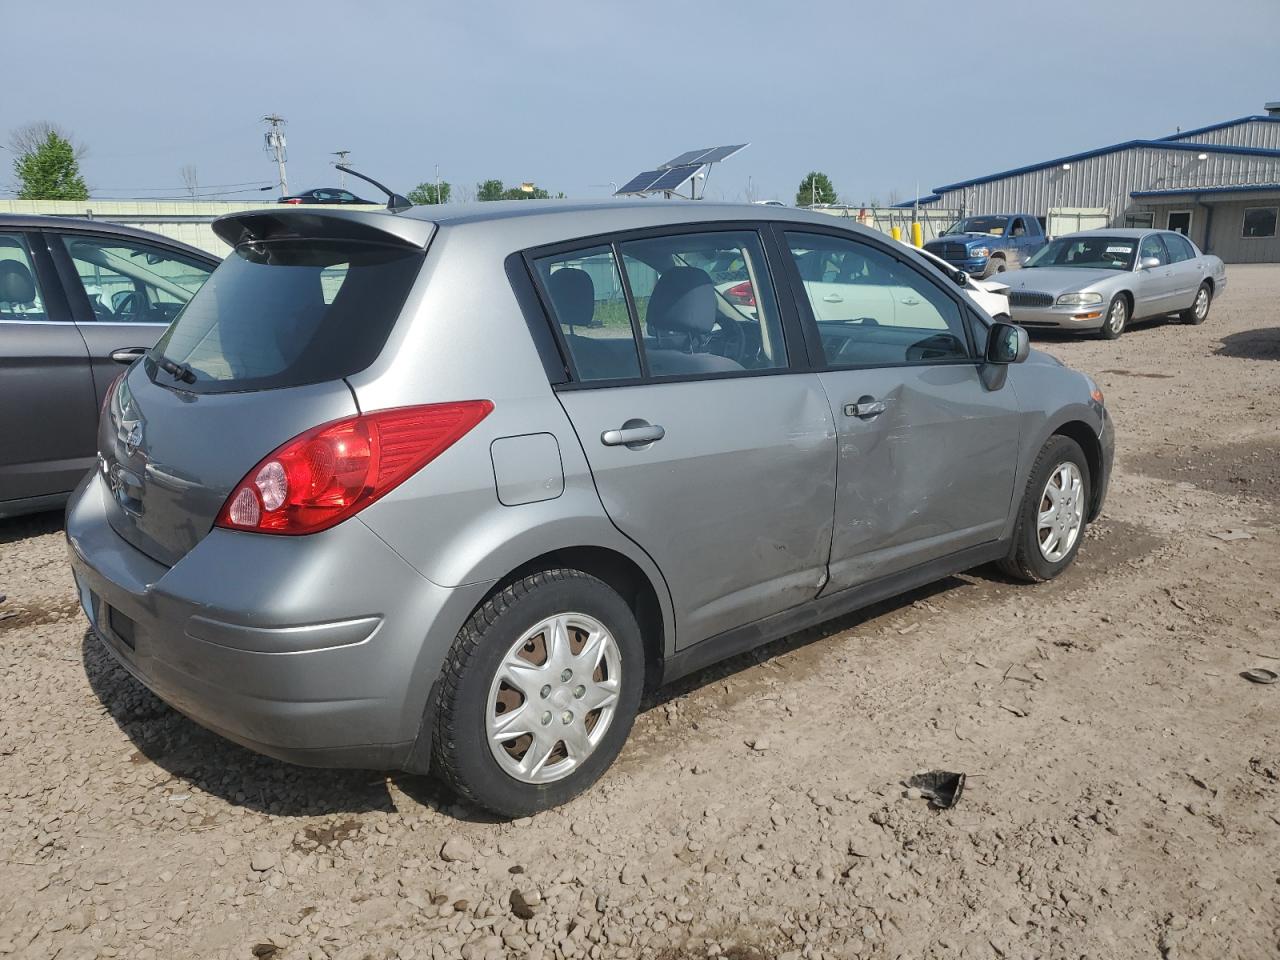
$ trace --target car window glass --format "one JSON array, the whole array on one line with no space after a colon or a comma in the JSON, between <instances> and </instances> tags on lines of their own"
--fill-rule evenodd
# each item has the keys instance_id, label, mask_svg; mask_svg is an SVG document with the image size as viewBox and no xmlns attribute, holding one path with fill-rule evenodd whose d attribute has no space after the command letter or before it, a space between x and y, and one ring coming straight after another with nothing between
<instances>
[{"instance_id":1,"label":"car window glass","mask_svg":"<svg viewBox=\"0 0 1280 960\"><path fill-rule=\"evenodd\" d=\"M1010 231L1010 237L1020 237L1025 235L1026 231L1022 218L1016 218L1013 222Z\"/></svg>"},{"instance_id":2,"label":"car window glass","mask_svg":"<svg viewBox=\"0 0 1280 960\"><path fill-rule=\"evenodd\" d=\"M26 240L21 234L0 234L0 321L9 320L40 321L48 319L43 301L38 287L33 263Z\"/></svg>"},{"instance_id":3,"label":"car window glass","mask_svg":"<svg viewBox=\"0 0 1280 960\"><path fill-rule=\"evenodd\" d=\"M534 264L572 359L578 379L584 381L638 378L641 372L638 353L619 271L611 246L599 246L564 254L559 254L535 260Z\"/></svg>"},{"instance_id":4,"label":"car window glass","mask_svg":"<svg viewBox=\"0 0 1280 960\"><path fill-rule=\"evenodd\" d=\"M968 359L967 341L960 307L928 278L888 254L868 244L827 235L787 233L789 248L800 270L804 290L817 323L826 362L833 367L939 362Z\"/></svg>"},{"instance_id":5,"label":"car window glass","mask_svg":"<svg viewBox=\"0 0 1280 960\"><path fill-rule=\"evenodd\" d=\"M61 239L70 257L97 320L109 322L169 323L201 287L212 271L206 264L156 247L132 241L62 234Z\"/></svg>"},{"instance_id":6,"label":"car window glass","mask_svg":"<svg viewBox=\"0 0 1280 960\"><path fill-rule=\"evenodd\" d=\"M1161 264L1167 264L1169 260L1165 247L1159 235L1155 234L1149 234L1142 241L1139 255L1140 261L1149 258L1157 258Z\"/></svg>"},{"instance_id":7,"label":"car window glass","mask_svg":"<svg viewBox=\"0 0 1280 960\"><path fill-rule=\"evenodd\" d=\"M1188 242L1181 234L1166 234L1163 238L1171 263L1175 263L1190 260L1193 256L1193 252Z\"/></svg>"},{"instance_id":8,"label":"car window glass","mask_svg":"<svg viewBox=\"0 0 1280 960\"><path fill-rule=\"evenodd\" d=\"M656 377L771 369L788 365L779 311L759 238L755 231L727 231L676 235L625 242L619 245L634 299L650 374Z\"/></svg>"}]
</instances>

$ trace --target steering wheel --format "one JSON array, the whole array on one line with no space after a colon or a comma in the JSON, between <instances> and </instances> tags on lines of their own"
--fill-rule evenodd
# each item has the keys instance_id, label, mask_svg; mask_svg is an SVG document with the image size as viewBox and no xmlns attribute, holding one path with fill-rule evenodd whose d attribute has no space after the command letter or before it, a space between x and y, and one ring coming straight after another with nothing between
<instances>
[{"instance_id":1,"label":"steering wheel","mask_svg":"<svg viewBox=\"0 0 1280 960\"><path fill-rule=\"evenodd\" d=\"M717 317L716 324L719 328L719 334L712 333L708 340L708 347L717 340L722 341L722 350L715 352L724 357L740 363L744 360L747 348L747 337L742 325L737 321Z\"/></svg>"},{"instance_id":2,"label":"steering wheel","mask_svg":"<svg viewBox=\"0 0 1280 960\"><path fill-rule=\"evenodd\" d=\"M141 295L135 291L128 293L121 298L115 309L115 320L119 322L140 322L146 310L146 304Z\"/></svg>"}]
</instances>

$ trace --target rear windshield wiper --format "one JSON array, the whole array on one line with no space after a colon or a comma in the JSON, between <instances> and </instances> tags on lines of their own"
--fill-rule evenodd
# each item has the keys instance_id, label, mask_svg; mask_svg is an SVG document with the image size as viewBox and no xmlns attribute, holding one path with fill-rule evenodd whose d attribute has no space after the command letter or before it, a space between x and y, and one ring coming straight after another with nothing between
<instances>
[{"instance_id":1,"label":"rear windshield wiper","mask_svg":"<svg viewBox=\"0 0 1280 960\"><path fill-rule=\"evenodd\" d=\"M194 383L197 378L191 367L184 363L179 363L161 355L156 361L157 365L175 379L187 383Z\"/></svg>"}]
</instances>

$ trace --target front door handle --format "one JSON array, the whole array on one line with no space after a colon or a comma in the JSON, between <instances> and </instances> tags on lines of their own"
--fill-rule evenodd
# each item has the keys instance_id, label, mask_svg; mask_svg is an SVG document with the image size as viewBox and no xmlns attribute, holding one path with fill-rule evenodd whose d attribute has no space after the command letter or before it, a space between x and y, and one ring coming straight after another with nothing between
<instances>
[{"instance_id":1,"label":"front door handle","mask_svg":"<svg viewBox=\"0 0 1280 960\"><path fill-rule=\"evenodd\" d=\"M823 301L830 303L840 303L844 302L844 298L838 294L834 293L830 293L823 297Z\"/></svg>"},{"instance_id":2,"label":"front door handle","mask_svg":"<svg viewBox=\"0 0 1280 960\"><path fill-rule=\"evenodd\" d=\"M601 443L607 446L626 446L631 449L641 449L664 438L665 430L662 426L641 421L628 420L622 428L607 430L601 434Z\"/></svg>"},{"instance_id":3,"label":"front door handle","mask_svg":"<svg viewBox=\"0 0 1280 960\"><path fill-rule=\"evenodd\" d=\"M110 359L121 364L130 364L142 356L147 352L147 348L139 347L132 348L122 348L114 350L110 353Z\"/></svg>"},{"instance_id":4,"label":"front door handle","mask_svg":"<svg viewBox=\"0 0 1280 960\"><path fill-rule=\"evenodd\" d=\"M902 304L910 306L914 306L919 305L921 301L913 298L909 298L901 301Z\"/></svg>"},{"instance_id":5,"label":"front door handle","mask_svg":"<svg viewBox=\"0 0 1280 960\"><path fill-rule=\"evenodd\" d=\"M849 417L855 417L865 419L871 419L887 411L888 401L884 400L876 400L869 396L865 396L855 403L848 403L844 405L844 414Z\"/></svg>"}]
</instances>

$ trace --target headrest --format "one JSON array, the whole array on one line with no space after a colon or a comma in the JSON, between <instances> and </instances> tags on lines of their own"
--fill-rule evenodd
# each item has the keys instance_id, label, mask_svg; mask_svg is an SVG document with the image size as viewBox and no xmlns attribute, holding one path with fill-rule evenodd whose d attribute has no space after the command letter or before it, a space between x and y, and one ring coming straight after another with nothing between
<instances>
[{"instance_id":1,"label":"headrest","mask_svg":"<svg viewBox=\"0 0 1280 960\"><path fill-rule=\"evenodd\" d=\"M649 301L646 317L647 324L652 332L677 332L704 335L712 330L717 316L714 285L709 275L702 269L688 266L673 266L664 271L656 283Z\"/></svg>"},{"instance_id":2,"label":"headrest","mask_svg":"<svg viewBox=\"0 0 1280 960\"><path fill-rule=\"evenodd\" d=\"M547 283L547 288L560 323L570 326L590 326L594 315L594 284L588 272L578 268L563 268L550 274Z\"/></svg>"},{"instance_id":3,"label":"headrest","mask_svg":"<svg viewBox=\"0 0 1280 960\"><path fill-rule=\"evenodd\" d=\"M0 302L25 304L36 301L36 290L30 270L23 264L13 260L0 260Z\"/></svg>"}]
</instances>

